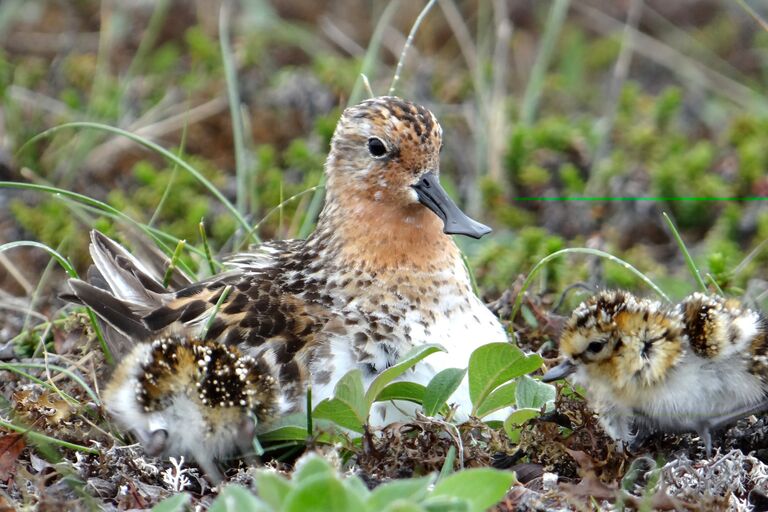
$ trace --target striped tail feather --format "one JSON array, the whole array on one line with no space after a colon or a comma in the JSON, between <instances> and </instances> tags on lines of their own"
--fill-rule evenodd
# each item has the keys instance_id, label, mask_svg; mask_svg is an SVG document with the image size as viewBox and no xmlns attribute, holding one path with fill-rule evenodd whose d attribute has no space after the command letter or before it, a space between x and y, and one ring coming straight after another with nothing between
<instances>
[{"instance_id":1,"label":"striped tail feather","mask_svg":"<svg viewBox=\"0 0 768 512\"><path fill-rule=\"evenodd\" d=\"M88 282L77 279L69 279L69 285L73 294L62 295L63 299L89 306L103 322L108 345L113 354L119 357L125 354L138 342L149 341L155 333L147 327L142 317L162 306L172 292L164 287L156 271L166 263L156 256L154 265L147 265L135 257L122 246L102 233L95 230L91 232L90 254L94 263L88 271ZM184 279L176 277L179 283L183 283Z\"/></svg>"}]
</instances>

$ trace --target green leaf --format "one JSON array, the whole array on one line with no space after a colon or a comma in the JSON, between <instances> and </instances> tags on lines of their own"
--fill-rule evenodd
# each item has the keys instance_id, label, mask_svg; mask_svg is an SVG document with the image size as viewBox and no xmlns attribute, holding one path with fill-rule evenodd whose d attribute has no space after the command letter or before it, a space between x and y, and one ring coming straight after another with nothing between
<instances>
[{"instance_id":1,"label":"green leaf","mask_svg":"<svg viewBox=\"0 0 768 512\"><path fill-rule=\"evenodd\" d=\"M470 397L473 404L473 416L482 403L492 391L502 384L516 377L532 372L541 366L542 362L541 357L535 354L526 356L518 347L509 343L490 343L480 347L471 354L469 365L469 377Z\"/></svg>"},{"instance_id":2,"label":"green leaf","mask_svg":"<svg viewBox=\"0 0 768 512\"><path fill-rule=\"evenodd\" d=\"M286 441L295 441L306 442L308 435L306 428L306 415L303 413L295 413L280 418L275 421L263 426L259 426L258 434L259 440L263 442Z\"/></svg>"},{"instance_id":3,"label":"green leaf","mask_svg":"<svg viewBox=\"0 0 768 512\"><path fill-rule=\"evenodd\" d=\"M424 501L422 505L429 512L469 512L472 510L470 504L467 500L449 496L433 496Z\"/></svg>"},{"instance_id":4,"label":"green leaf","mask_svg":"<svg viewBox=\"0 0 768 512\"><path fill-rule=\"evenodd\" d=\"M446 351L440 344L426 344L415 347L409 351L394 365L380 373L374 380L369 387L365 395L366 400L369 408L376 400L381 391L390 383L427 356L438 351Z\"/></svg>"},{"instance_id":5,"label":"green leaf","mask_svg":"<svg viewBox=\"0 0 768 512\"><path fill-rule=\"evenodd\" d=\"M500 409L507 407L514 406L516 403L516 381L512 381L499 387L490 394L480 405L476 411L476 415L478 418L482 418Z\"/></svg>"},{"instance_id":6,"label":"green leaf","mask_svg":"<svg viewBox=\"0 0 768 512\"><path fill-rule=\"evenodd\" d=\"M358 433L363 433L363 428L366 418L359 415L351 408L349 404L337 398L322 400L315 408L312 415L316 418L329 420L339 426Z\"/></svg>"},{"instance_id":7,"label":"green leaf","mask_svg":"<svg viewBox=\"0 0 768 512\"><path fill-rule=\"evenodd\" d=\"M363 426L367 420L369 405L366 401L362 379L362 372L358 369L353 369L346 373L335 386L333 398L321 401L315 408L312 417L330 420L340 426L359 433L363 433Z\"/></svg>"},{"instance_id":8,"label":"green leaf","mask_svg":"<svg viewBox=\"0 0 768 512\"><path fill-rule=\"evenodd\" d=\"M298 484L287 496L282 509L285 512L325 512L329 511L340 512L359 512L365 509L364 502L357 496L356 492L346 489L340 480L333 474L317 474Z\"/></svg>"},{"instance_id":9,"label":"green leaf","mask_svg":"<svg viewBox=\"0 0 768 512\"><path fill-rule=\"evenodd\" d=\"M436 484L432 496L448 496L465 500L469 503L471 512L481 512L496 504L504 497L515 480L514 473L496 470L491 468L472 468L452 474Z\"/></svg>"},{"instance_id":10,"label":"green leaf","mask_svg":"<svg viewBox=\"0 0 768 512\"><path fill-rule=\"evenodd\" d=\"M346 477L342 480L342 484L348 492L354 494L361 502L365 502L371 493L365 483L356 475Z\"/></svg>"},{"instance_id":11,"label":"green leaf","mask_svg":"<svg viewBox=\"0 0 768 512\"><path fill-rule=\"evenodd\" d=\"M428 488L434 479L431 475L426 477L395 480L381 485L372 491L366 503L368 510L373 511L382 510L389 504L399 499L419 502L427 496Z\"/></svg>"},{"instance_id":12,"label":"green leaf","mask_svg":"<svg viewBox=\"0 0 768 512\"><path fill-rule=\"evenodd\" d=\"M372 511L393 512L425 512L428 510L423 507L417 504L410 502L406 500L401 500L399 499L389 503L385 508L380 508L376 509L370 508L368 509Z\"/></svg>"},{"instance_id":13,"label":"green leaf","mask_svg":"<svg viewBox=\"0 0 768 512\"><path fill-rule=\"evenodd\" d=\"M400 400L404 400L416 403L420 405L423 403L423 399L425 392L425 386L417 383L403 381L392 383L385 387L379 394L376 401Z\"/></svg>"},{"instance_id":14,"label":"green leaf","mask_svg":"<svg viewBox=\"0 0 768 512\"><path fill-rule=\"evenodd\" d=\"M153 512L183 512L187 510L187 506L191 499L191 495L185 492L170 497L156 504L151 510Z\"/></svg>"},{"instance_id":15,"label":"green leaf","mask_svg":"<svg viewBox=\"0 0 768 512\"><path fill-rule=\"evenodd\" d=\"M222 489L218 496L213 502L208 510L211 512L271 512L269 506L251 493L248 489L238 485L228 485Z\"/></svg>"},{"instance_id":16,"label":"green leaf","mask_svg":"<svg viewBox=\"0 0 768 512\"><path fill-rule=\"evenodd\" d=\"M517 432L519 426L530 420L539 416L541 410L530 408L522 408L513 412L504 422L504 429L510 439L514 439L519 436Z\"/></svg>"},{"instance_id":17,"label":"green leaf","mask_svg":"<svg viewBox=\"0 0 768 512\"><path fill-rule=\"evenodd\" d=\"M556 399L556 389L553 385L545 383L527 376L524 376L518 380L516 392L516 402L519 408L529 408L540 409L544 406L548 407Z\"/></svg>"},{"instance_id":18,"label":"green leaf","mask_svg":"<svg viewBox=\"0 0 768 512\"><path fill-rule=\"evenodd\" d=\"M433 377L425 389L423 404L424 411L427 416L434 416L443 406L460 384L466 373L466 369L452 368L446 368Z\"/></svg>"},{"instance_id":19,"label":"green leaf","mask_svg":"<svg viewBox=\"0 0 768 512\"><path fill-rule=\"evenodd\" d=\"M273 471L263 470L258 470L254 476L254 483L260 498L266 502L271 507L276 510L281 508L287 495L291 488L290 483L284 478Z\"/></svg>"},{"instance_id":20,"label":"green leaf","mask_svg":"<svg viewBox=\"0 0 768 512\"><path fill-rule=\"evenodd\" d=\"M333 475L334 471L329 462L324 458L314 453L312 453L299 461L293 474L292 479L294 482L299 483L317 475Z\"/></svg>"}]
</instances>

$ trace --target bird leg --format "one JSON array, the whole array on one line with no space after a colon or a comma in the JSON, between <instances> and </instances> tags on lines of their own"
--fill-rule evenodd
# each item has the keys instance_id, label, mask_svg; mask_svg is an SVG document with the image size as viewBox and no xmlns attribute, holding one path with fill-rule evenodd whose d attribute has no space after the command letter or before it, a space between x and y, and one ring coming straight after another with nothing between
<instances>
[{"instance_id":1,"label":"bird leg","mask_svg":"<svg viewBox=\"0 0 768 512\"><path fill-rule=\"evenodd\" d=\"M768 410L768 396L759 402L737 409L726 414L705 419L700 422L696 429L705 445L707 457L711 456L712 447L711 434L712 430L717 430L747 416L760 413Z\"/></svg>"}]
</instances>

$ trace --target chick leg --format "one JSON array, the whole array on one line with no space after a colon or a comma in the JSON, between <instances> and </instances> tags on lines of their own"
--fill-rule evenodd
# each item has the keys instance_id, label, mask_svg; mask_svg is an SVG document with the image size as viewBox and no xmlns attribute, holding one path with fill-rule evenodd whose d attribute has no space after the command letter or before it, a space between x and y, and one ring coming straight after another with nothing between
<instances>
[{"instance_id":1,"label":"chick leg","mask_svg":"<svg viewBox=\"0 0 768 512\"><path fill-rule=\"evenodd\" d=\"M696 429L705 444L707 457L711 456L712 447L711 434L712 430L717 430L747 416L760 413L768 410L768 396L760 402L740 408L723 415L709 418L701 421Z\"/></svg>"}]
</instances>

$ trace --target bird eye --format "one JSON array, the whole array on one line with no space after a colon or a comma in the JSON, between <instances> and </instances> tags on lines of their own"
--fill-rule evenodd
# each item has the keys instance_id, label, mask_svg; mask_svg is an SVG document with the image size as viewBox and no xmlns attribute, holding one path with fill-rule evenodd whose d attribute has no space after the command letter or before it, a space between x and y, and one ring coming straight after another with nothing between
<instances>
[{"instance_id":1,"label":"bird eye","mask_svg":"<svg viewBox=\"0 0 768 512\"><path fill-rule=\"evenodd\" d=\"M595 354L601 351L604 345L603 343L598 341L595 341L590 343L587 347L587 351L591 353Z\"/></svg>"},{"instance_id":2,"label":"bird eye","mask_svg":"<svg viewBox=\"0 0 768 512\"><path fill-rule=\"evenodd\" d=\"M376 137L372 137L368 139L368 149L370 154L375 158L379 158L384 156L387 152L387 148L383 141Z\"/></svg>"}]
</instances>

